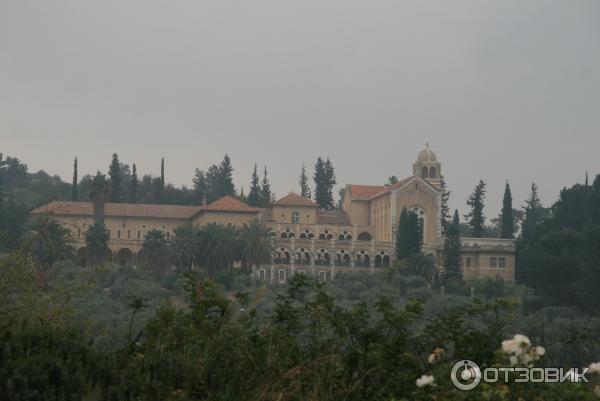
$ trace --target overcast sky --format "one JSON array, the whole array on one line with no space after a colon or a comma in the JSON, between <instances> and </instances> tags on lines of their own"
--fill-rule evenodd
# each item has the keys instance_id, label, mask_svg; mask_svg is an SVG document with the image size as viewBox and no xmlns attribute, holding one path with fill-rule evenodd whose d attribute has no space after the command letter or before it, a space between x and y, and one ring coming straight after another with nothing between
<instances>
[{"instance_id":1,"label":"overcast sky","mask_svg":"<svg viewBox=\"0 0 600 401\"><path fill-rule=\"evenodd\" d=\"M137 164L139 173L159 174L161 157L165 156L167 181L190 186L195 167L205 169L229 152L235 168L235 183L247 189L253 163L267 164L275 192L280 196L297 189L297 178L303 161L311 174L317 155L332 158L338 183L383 184L389 175L409 176L417 154L428 141L442 163L443 172L453 193L451 206L464 210L464 201L480 177L488 183L488 217L499 211L505 179L511 183L516 207L522 204L532 181L537 182L544 202L554 201L561 187L582 181L587 169L592 177L600 170L600 0L399 1L311 0L234 1L20 0L0 0L0 151L21 158L33 170L43 169L71 181L73 156L79 156L80 175L107 168L112 153L117 151L122 161Z\"/></svg>"}]
</instances>

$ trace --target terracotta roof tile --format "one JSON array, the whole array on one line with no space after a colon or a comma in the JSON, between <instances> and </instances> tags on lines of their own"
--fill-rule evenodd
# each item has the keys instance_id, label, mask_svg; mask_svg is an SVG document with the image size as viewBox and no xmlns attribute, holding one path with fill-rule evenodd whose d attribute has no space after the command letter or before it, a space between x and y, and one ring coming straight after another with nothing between
<instances>
[{"instance_id":1,"label":"terracotta roof tile","mask_svg":"<svg viewBox=\"0 0 600 401\"><path fill-rule=\"evenodd\" d=\"M116 216L169 218L184 219L190 218L197 213L202 210L201 206L166 205L148 204L113 203L106 203L105 208L105 216ZM59 215L93 216L93 204L89 202L54 201L34 210L33 213L51 213Z\"/></svg>"},{"instance_id":2,"label":"terracotta roof tile","mask_svg":"<svg viewBox=\"0 0 600 401\"><path fill-rule=\"evenodd\" d=\"M382 192L386 191L389 188L385 186L354 185L350 185L350 191L351 199L362 200L366 200Z\"/></svg>"},{"instance_id":3,"label":"terracotta roof tile","mask_svg":"<svg viewBox=\"0 0 600 401\"><path fill-rule=\"evenodd\" d=\"M318 205L310 199L305 198L293 192L281 198L273 204L278 205L303 206L310 206L315 207Z\"/></svg>"},{"instance_id":4,"label":"terracotta roof tile","mask_svg":"<svg viewBox=\"0 0 600 401\"><path fill-rule=\"evenodd\" d=\"M359 185L350 185L350 191L351 199L360 200L367 200L371 199L376 196L384 193L391 189L396 189L402 186L415 176L410 176L403 179L394 184L390 185L381 186Z\"/></svg>"},{"instance_id":5,"label":"terracotta roof tile","mask_svg":"<svg viewBox=\"0 0 600 401\"><path fill-rule=\"evenodd\" d=\"M237 199L230 196L225 196L218 199L202 209L208 211L225 211L234 212L255 213L259 213L260 210L252 207L244 203Z\"/></svg>"}]
</instances>

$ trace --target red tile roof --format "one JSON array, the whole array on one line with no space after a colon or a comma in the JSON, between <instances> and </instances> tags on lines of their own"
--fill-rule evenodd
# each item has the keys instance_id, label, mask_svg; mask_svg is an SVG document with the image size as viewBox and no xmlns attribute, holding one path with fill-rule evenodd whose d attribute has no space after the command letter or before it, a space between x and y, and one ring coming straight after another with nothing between
<instances>
[{"instance_id":1,"label":"red tile roof","mask_svg":"<svg viewBox=\"0 0 600 401\"><path fill-rule=\"evenodd\" d=\"M237 199L230 196L225 196L213 202L207 206L202 208L203 210L210 211L224 211L233 212L254 213L258 213L261 211L258 209L250 206L244 203Z\"/></svg>"},{"instance_id":2,"label":"red tile roof","mask_svg":"<svg viewBox=\"0 0 600 401\"><path fill-rule=\"evenodd\" d=\"M278 205L301 206L308 206L315 207L318 205L310 199L305 198L293 192L281 198L273 204Z\"/></svg>"},{"instance_id":3,"label":"red tile roof","mask_svg":"<svg viewBox=\"0 0 600 401\"><path fill-rule=\"evenodd\" d=\"M169 218L184 219L190 218L198 212L202 210L201 206L166 205L148 204L113 203L106 203L105 208L105 216L116 216ZM54 201L34 210L33 213L51 213L59 215L93 216L93 204L89 202Z\"/></svg>"},{"instance_id":4,"label":"red tile roof","mask_svg":"<svg viewBox=\"0 0 600 401\"><path fill-rule=\"evenodd\" d=\"M384 186L355 185L350 185L350 193L351 199L362 200L366 200L388 189L388 187Z\"/></svg>"},{"instance_id":5,"label":"red tile roof","mask_svg":"<svg viewBox=\"0 0 600 401\"><path fill-rule=\"evenodd\" d=\"M357 185L350 185L350 193L351 199L358 200L367 200L371 199L376 196L384 193L388 191L388 190L400 188L402 186L415 176L411 176L406 178L405 178L396 183L391 185L381 186Z\"/></svg>"},{"instance_id":6,"label":"red tile roof","mask_svg":"<svg viewBox=\"0 0 600 401\"><path fill-rule=\"evenodd\" d=\"M147 217L162 218L189 219L198 213L204 211L218 211L252 213L259 213L259 209L253 208L236 199L229 196L225 196L217 200L205 207L199 206L175 205L143 204L119 203L106 203L105 208L105 215L113 217ZM93 204L89 202L54 201L34 210L32 213L50 213L60 215L93 216Z\"/></svg>"}]
</instances>

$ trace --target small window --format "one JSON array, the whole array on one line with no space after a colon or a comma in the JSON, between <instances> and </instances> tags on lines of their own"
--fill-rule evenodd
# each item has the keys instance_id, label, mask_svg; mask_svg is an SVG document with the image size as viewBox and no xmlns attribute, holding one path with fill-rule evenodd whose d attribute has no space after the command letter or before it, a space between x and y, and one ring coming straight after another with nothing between
<instances>
[{"instance_id":1,"label":"small window","mask_svg":"<svg viewBox=\"0 0 600 401\"><path fill-rule=\"evenodd\" d=\"M259 277L261 280L265 280L266 276L266 270L264 269L260 269L259 272Z\"/></svg>"},{"instance_id":2,"label":"small window","mask_svg":"<svg viewBox=\"0 0 600 401\"><path fill-rule=\"evenodd\" d=\"M130 239L131 237L131 232L129 229L127 232L127 239Z\"/></svg>"},{"instance_id":3,"label":"small window","mask_svg":"<svg viewBox=\"0 0 600 401\"><path fill-rule=\"evenodd\" d=\"M466 257L465 260L465 267L470 268L471 266L471 257Z\"/></svg>"},{"instance_id":4,"label":"small window","mask_svg":"<svg viewBox=\"0 0 600 401\"><path fill-rule=\"evenodd\" d=\"M77 235L79 237L81 237L81 230L82 229L78 228Z\"/></svg>"},{"instance_id":5,"label":"small window","mask_svg":"<svg viewBox=\"0 0 600 401\"><path fill-rule=\"evenodd\" d=\"M166 235L166 239L169 240L170 238L170 232L167 232Z\"/></svg>"},{"instance_id":6,"label":"small window","mask_svg":"<svg viewBox=\"0 0 600 401\"><path fill-rule=\"evenodd\" d=\"M430 167L429 172L429 178L436 178L436 169L434 167Z\"/></svg>"},{"instance_id":7,"label":"small window","mask_svg":"<svg viewBox=\"0 0 600 401\"><path fill-rule=\"evenodd\" d=\"M109 230L106 231L108 239L112 238L111 237L111 231Z\"/></svg>"},{"instance_id":8,"label":"small window","mask_svg":"<svg viewBox=\"0 0 600 401\"><path fill-rule=\"evenodd\" d=\"M278 271L279 277L279 281L280 283L284 283L285 281L285 270L281 269Z\"/></svg>"},{"instance_id":9,"label":"small window","mask_svg":"<svg viewBox=\"0 0 600 401\"><path fill-rule=\"evenodd\" d=\"M327 275L326 271L319 271L319 281L322 282L326 282L327 278L326 273Z\"/></svg>"},{"instance_id":10,"label":"small window","mask_svg":"<svg viewBox=\"0 0 600 401\"><path fill-rule=\"evenodd\" d=\"M291 217L291 221L293 224L297 224L300 223L300 216L298 212L292 212Z\"/></svg>"},{"instance_id":11,"label":"small window","mask_svg":"<svg viewBox=\"0 0 600 401\"><path fill-rule=\"evenodd\" d=\"M117 239L120 239L121 237L121 230L118 230L117 233Z\"/></svg>"},{"instance_id":12,"label":"small window","mask_svg":"<svg viewBox=\"0 0 600 401\"><path fill-rule=\"evenodd\" d=\"M141 237L141 232L139 229L137 232L137 239L140 239Z\"/></svg>"},{"instance_id":13,"label":"small window","mask_svg":"<svg viewBox=\"0 0 600 401\"><path fill-rule=\"evenodd\" d=\"M425 167L422 167L421 173L421 177L424 178L428 178L429 174L428 173L428 168L424 166Z\"/></svg>"},{"instance_id":14,"label":"small window","mask_svg":"<svg viewBox=\"0 0 600 401\"><path fill-rule=\"evenodd\" d=\"M497 266L497 258L495 257L490 257L490 264L489 262L490 267L496 268Z\"/></svg>"},{"instance_id":15,"label":"small window","mask_svg":"<svg viewBox=\"0 0 600 401\"><path fill-rule=\"evenodd\" d=\"M505 268L506 266L506 259L504 257L500 257L499 259L498 257L498 267L501 268Z\"/></svg>"}]
</instances>

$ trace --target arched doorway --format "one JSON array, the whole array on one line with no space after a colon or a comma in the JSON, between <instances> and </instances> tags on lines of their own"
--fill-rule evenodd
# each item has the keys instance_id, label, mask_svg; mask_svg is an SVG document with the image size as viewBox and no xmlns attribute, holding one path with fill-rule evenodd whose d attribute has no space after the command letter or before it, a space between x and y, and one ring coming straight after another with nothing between
<instances>
[{"instance_id":1,"label":"arched doorway","mask_svg":"<svg viewBox=\"0 0 600 401\"><path fill-rule=\"evenodd\" d=\"M125 266L132 265L133 263L133 255L132 251L127 248L121 248L117 253L116 260L118 265L121 266Z\"/></svg>"}]
</instances>

